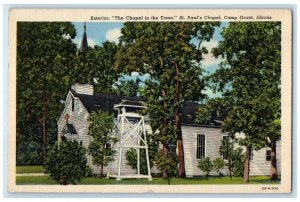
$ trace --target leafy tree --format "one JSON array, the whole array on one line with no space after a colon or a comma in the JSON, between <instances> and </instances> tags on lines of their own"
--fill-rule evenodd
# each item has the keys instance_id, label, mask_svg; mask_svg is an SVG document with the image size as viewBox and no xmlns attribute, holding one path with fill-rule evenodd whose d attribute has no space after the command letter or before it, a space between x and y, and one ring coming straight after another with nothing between
<instances>
[{"instance_id":1,"label":"leafy tree","mask_svg":"<svg viewBox=\"0 0 300 202\"><path fill-rule=\"evenodd\" d=\"M203 81L200 78L202 71L199 63L203 58L203 54L207 53L205 47L201 48L201 41L209 41L213 34L214 30L214 26L219 25L219 23L206 22L192 23L166 22L160 23L153 22L125 23L120 40L120 46L116 58L115 67L125 72L137 71L143 74L149 73L151 81L145 83L152 87L145 89L150 91L146 94L153 94L148 98L153 100L148 101L148 110L151 119L159 120L161 124L159 127L162 136L172 135L172 133L167 132L172 124L170 121L175 119L175 132L178 150L179 170L179 177L185 177L184 162L184 157L180 116L182 107L187 101L198 101L205 96L200 92L204 87ZM168 154L169 146L167 140L162 142L165 158ZM197 46L191 42L192 38L198 42ZM162 175L167 178L167 169ZM172 112L172 118L169 116Z\"/></svg>"},{"instance_id":2,"label":"leafy tree","mask_svg":"<svg viewBox=\"0 0 300 202\"><path fill-rule=\"evenodd\" d=\"M208 157L201 159L198 164L198 168L200 168L203 172L207 173L205 175L205 177L208 177L210 172L213 170L214 166L209 157Z\"/></svg>"},{"instance_id":3,"label":"leafy tree","mask_svg":"<svg viewBox=\"0 0 300 202\"><path fill-rule=\"evenodd\" d=\"M239 159L234 160L236 161L232 161L232 175L236 177L243 177L244 175L244 165L245 155L239 157L242 157ZM238 149L241 153L242 148Z\"/></svg>"},{"instance_id":4,"label":"leafy tree","mask_svg":"<svg viewBox=\"0 0 300 202\"><path fill-rule=\"evenodd\" d=\"M167 154L168 155L165 155L165 151L161 149L160 149L157 154L155 160L155 164L158 169L163 172L163 171L168 170L168 173L167 178L163 178L166 180L168 180L168 184L170 185L172 176L173 177L178 176L178 159L175 151L170 150Z\"/></svg>"},{"instance_id":5,"label":"leafy tree","mask_svg":"<svg viewBox=\"0 0 300 202\"><path fill-rule=\"evenodd\" d=\"M64 98L66 90L70 85L70 71L73 66L72 59L76 52L76 45L71 41L75 36L75 27L69 22L18 22L17 27L17 118L17 135L25 137L30 143L32 137L36 143L42 142L42 148L43 158L45 158L46 152L46 144L54 141L57 131L50 128L56 125L56 120L63 107L59 102ZM37 128L29 138L28 136L28 126ZM18 150L22 147L23 142L17 142ZM37 135L38 132L41 132L42 136ZM33 121L31 117L34 117L36 121ZM36 122L40 125L32 124ZM38 140L34 138L38 136ZM24 138L16 138L19 140Z\"/></svg>"},{"instance_id":6,"label":"leafy tree","mask_svg":"<svg viewBox=\"0 0 300 202\"><path fill-rule=\"evenodd\" d=\"M280 84L281 56L280 52L281 36L281 26L279 22L230 22L228 27L225 28L222 33L224 40L220 42L217 48L213 49L213 53L217 57L221 56L226 60L220 64L220 68L212 75L212 82L215 83L215 89L222 91L225 98L230 98L228 104L230 107L222 125L223 130L232 134L241 133L245 134L245 138L240 139L239 143L245 146L246 150L244 166L244 183L249 182L249 172L251 151L260 149L266 145L270 134L270 125L276 118L280 117ZM275 139L279 139L278 135Z\"/></svg>"},{"instance_id":7,"label":"leafy tree","mask_svg":"<svg viewBox=\"0 0 300 202\"><path fill-rule=\"evenodd\" d=\"M167 161L169 155L168 154L172 148L176 145L176 139L175 126L171 125L170 121L173 117L173 113L172 108L166 107L172 105L172 100L168 99L162 99L160 96L162 91L165 96L167 91L160 89L162 88L160 84L147 80L142 92L142 96L147 98L147 107L143 114L150 116L150 124L152 128L152 131L155 131L157 141L159 141L163 146L164 158L161 158L161 160L165 159ZM162 170L162 177L165 179L169 179L169 170ZM164 167L167 168L169 167Z\"/></svg>"},{"instance_id":8,"label":"leafy tree","mask_svg":"<svg viewBox=\"0 0 300 202\"><path fill-rule=\"evenodd\" d=\"M44 162L45 173L49 174L51 178L52 178L61 185L76 184L85 176L91 171L87 165L86 150L80 146L76 140L68 141L64 140L58 145L56 144L51 147L47 153L46 158Z\"/></svg>"},{"instance_id":9,"label":"leafy tree","mask_svg":"<svg viewBox=\"0 0 300 202\"><path fill-rule=\"evenodd\" d=\"M134 80L119 80L119 82L115 83L115 91L117 95L125 96L129 96L133 97L138 95L139 88L139 84L140 80L138 79Z\"/></svg>"},{"instance_id":10,"label":"leafy tree","mask_svg":"<svg viewBox=\"0 0 300 202\"><path fill-rule=\"evenodd\" d=\"M151 169L154 165L155 158L157 154L158 150L158 142L151 138L151 135L147 134L148 140L148 151L150 166ZM137 169L137 150L132 148L126 152L126 155L127 165L129 165L133 168L131 169ZM140 149L140 173L145 175L148 174L147 164L146 157L146 150L144 149Z\"/></svg>"},{"instance_id":11,"label":"leafy tree","mask_svg":"<svg viewBox=\"0 0 300 202\"><path fill-rule=\"evenodd\" d=\"M267 145L271 148L271 170L270 179L273 181L278 180L276 157L276 142L280 139L281 133L281 122L279 117L274 120L274 121L269 123L266 128L266 134L269 138L269 141Z\"/></svg>"},{"instance_id":12,"label":"leafy tree","mask_svg":"<svg viewBox=\"0 0 300 202\"><path fill-rule=\"evenodd\" d=\"M17 111L17 123L16 146L16 164L19 165L41 165L43 164L42 153L42 149L41 145L42 141L42 131L40 125L37 121L35 117L28 117L24 114L25 115L21 116L22 113L19 111Z\"/></svg>"},{"instance_id":13,"label":"leafy tree","mask_svg":"<svg viewBox=\"0 0 300 202\"><path fill-rule=\"evenodd\" d=\"M17 157L16 155L17 161L17 165L42 165L41 150L40 144L34 141L27 141L20 144L18 145L17 150ZM20 135L19 136L20 138Z\"/></svg>"},{"instance_id":14,"label":"leafy tree","mask_svg":"<svg viewBox=\"0 0 300 202\"><path fill-rule=\"evenodd\" d=\"M244 155L241 147L235 148L235 145L234 147L235 142L229 140L231 139L227 138L223 140L222 139L222 143L220 147L219 152L223 157L225 161L225 165L228 169L230 178L232 178L232 175L236 176L240 176L243 175L243 169Z\"/></svg>"},{"instance_id":15,"label":"leafy tree","mask_svg":"<svg viewBox=\"0 0 300 202\"><path fill-rule=\"evenodd\" d=\"M223 169L225 165L225 164L223 159L219 157L218 157L214 160L213 161L213 166L215 170L220 174L218 175L222 175L221 171L220 173L221 169Z\"/></svg>"},{"instance_id":16,"label":"leafy tree","mask_svg":"<svg viewBox=\"0 0 300 202\"><path fill-rule=\"evenodd\" d=\"M89 130L88 135L89 135L93 138L88 148L89 154L91 154L93 160L93 164L100 166L100 176L103 176L103 167L108 165L108 163L114 160L113 156L116 152L110 145L116 142L116 140L111 134L114 127L114 123L112 115L111 115L107 112L101 111L97 111L92 113L89 119Z\"/></svg>"},{"instance_id":17,"label":"leafy tree","mask_svg":"<svg viewBox=\"0 0 300 202\"><path fill-rule=\"evenodd\" d=\"M221 97L223 98L214 98L210 99L204 103L199 106L197 110L196 117L196 122L199 123L204 124L208 124L212 123L217 119L222 120L228 113L230 109L230 106L228 106L230 102L229 98Z\"/></svg>"},{"instance_id":18,"label":"leafy tree","mask_svg":"<svg viewBox=\"0 0 300 202\"><path fill-rule=\"evenodd\" d=\"M113 88L113 84L117 81L120 75L119 72L115 71L112 67L114 60L115 55L117 51L117 45L113 42L105 41L101 46L97 45L92 48L90 47L82 52L78 51L75 57L75 63L72 72L77 76L73 78L73 83L84 83L93 84L96 92L108 93L112 93L114 92Z\"/></svg>"}]
</instances>

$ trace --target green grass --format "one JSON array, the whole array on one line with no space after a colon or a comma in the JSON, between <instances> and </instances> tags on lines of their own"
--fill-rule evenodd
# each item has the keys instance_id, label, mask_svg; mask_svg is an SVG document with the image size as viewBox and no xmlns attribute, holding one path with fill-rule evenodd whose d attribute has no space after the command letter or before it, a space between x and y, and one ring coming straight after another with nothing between
<instances>
[{"instance_id":1,"label":"green grass","mask_svg":"<svg viewBox=\"0 0 300 202\"><path fill-rule=\"evenodd\" d=\"M160 178L154 178L151 182L146 179L124 179L121 181L117 181L114 179L88 177L82 179L78 184L94 185L109 184L111 185L116 184L121 185L119 184L134 185L167 185L169 181L163 180ZM176 185L209 184L244 184L242 178L238 177L234 177L231 179L227 177L211 177L207 179L202 177L186 178L187 179L173 178L171 181L171 185ZM43 185L56 184L56 182L47 176L16 176L16 184L20 185L24 185L24 184L28 185L37 184ZM279 184L280 181L273 182L269 180L269 176L250 176L250 184Z\"/></svg>"},{"instance_id":2,"label":"green grass","mask_svg":"<svg viewBox=\"0 0 300 202\"><path fill-rule=\"evenodd\" d=\"M47 176L16 176L16 184L19 185L52 185L50 184L54 185L57 184L54 180Z\"/></svg>"},{"instance_id":3,"label":"green grass","mask_svg":"<svg viewBox=\"0 0 300 202\"><path fill-rule=\"evenodd\" d=\"M41 166L17 166L16 168L16 172L17 174L28 173L44 173L44 168Z\"/></svg>"}]
</instances>

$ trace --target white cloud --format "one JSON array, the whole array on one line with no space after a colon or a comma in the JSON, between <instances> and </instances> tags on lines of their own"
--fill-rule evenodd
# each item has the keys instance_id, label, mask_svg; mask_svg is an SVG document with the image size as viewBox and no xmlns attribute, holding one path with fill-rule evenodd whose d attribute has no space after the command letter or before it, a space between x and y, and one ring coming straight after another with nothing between
<instances>
[{"instance_id":1,"label":"white cloud","mask_svg":"<svg viewBox=\"0 0 300 202\"><path fill-rule=\"evenodd\" d=\"M211 48L214 48L218 46L218 41L214 40L209 40L211 41L205 41L201 43L201 47L206 47L209 52L213 49Z\"/></svg>"},{"instance_id":2,"label":"white cloud","mask_svg":"<svg viewBox=\"0 0 300 202\"><path fill-rule=\"evenodd\" d=\"M93 40L95 39L89 38L87 38L89 48L90 47L94 47L96 44L97 43Z\"/></svg>"},{"instance_id":3,"label":"white cloud","mask_svg":"<svg viewBox=\"0 0 300 202\"><path fill-rule=\"evenodd\" d=\"M208 49L208 54L204 54L203 56L203 60L201 62L202 65L206 67L209 66L217 65L224 60L221 57L215 58L212 53L212 49L218 46L218 41L214 40L210 40L209 42L206 41L201 44L201 47L206 47L207 51Z\"/></svg>"},{"instance_id":4,"label":"white cloud","mask_svg":"<svg viewBox=\"0 0 300 202\"><path fill-rule=\"evenodd\" d=\"M81 42L82 39L80 38L74 38L73 41L79 49Z\"/></svg>"},{"instance_id":5,"label":"white cloud","mask_svg":"<svg viewBox=\"0 0 300 202\"><path fill-rule=\"evenodd\" d=\"M135 77L139 76L139 73L137 72L133 72L132 71L131 76L135 76Z\"/></svg>"},{"instance_id":6,"label":"white cloud","mask_svg":"<svg viewBox=\"0 0 300 202\"><path fill-rule=\"evenodd\" d=\"M119 38L121 35L121 28L113 28L115 29L108 30L105 37L107 39L105 40L112 41L118 43L119 39Z\"/></svg>"}]
</instances>

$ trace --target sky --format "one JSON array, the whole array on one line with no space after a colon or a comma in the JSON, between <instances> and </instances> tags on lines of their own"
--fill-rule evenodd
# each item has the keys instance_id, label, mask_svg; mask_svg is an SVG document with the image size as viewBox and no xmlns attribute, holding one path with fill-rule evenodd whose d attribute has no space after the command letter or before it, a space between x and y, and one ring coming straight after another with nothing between
<instances>
[{"instance_id":1,"label":"sky","mask_svg":"<svg viewBox=\"0 0 300 202\"><path fill-rule=\"evenodd\" d=\"M108 40L109 41L113 41L118 43L121 32L121 28L123 27L123 23L119 22L87 22L86 25L88 45L92 47L95 45L100 45L104 42ZM218 64L223 60L220 58L214 58L211 52L212 48L217 47L218 42L222 40L221 31L229 24L226 22L222 22L220 27L217 27L212 38L209 42L203 42L201 46L205 46L209 53L205 55L203 61L201 61L201 66L208 72L205 74L210 74L216 71ZM76 36L73 40L79 49L83 33L83 28L84 22L73 22L76 30ZM130 76L124 76L123 79L134 79L138 77L143 81L149 77L149 75L144 75L140 76L137 72L133 72ZM219 97L222 95L219 93L215 93L210 89L208 88L202 92L206 94L211 98Z\"/></svg>"}]
</instances>

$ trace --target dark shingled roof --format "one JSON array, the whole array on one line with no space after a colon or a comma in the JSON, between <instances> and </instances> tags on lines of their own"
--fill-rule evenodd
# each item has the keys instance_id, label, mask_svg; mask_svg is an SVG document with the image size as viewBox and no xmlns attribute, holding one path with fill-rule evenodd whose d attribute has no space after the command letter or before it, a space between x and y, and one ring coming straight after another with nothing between
<instances>
[{"instance_id":1,"label":"dark shingled roof","mask_svg":"<svg viewBox=\"0 0 300 202\"><path fill-rule=\"evenodd\" d=\"M126 101L121 104L128 105L139 106L143 106L143 103L135 101Z\"/></svg>"},{"instance_id":2,"label":"dark shingled roof","mask_svg":"<svg viewBox=\"0 0 300 202\"><path fill-rule=\"evenodd\" d=\"M67 133L72 134L77 134L77 132L74 126L72 125L74 124L71 124L67 123L61 132L63 134L69 134Z\"/></svg>"},{"instance_id":3,"label":"dark shingled roof","mask_svg":"<svg viewBox=\"0 0 300 202\"><path fill-rule=\"evenodd\" d=\"M81 94L76 93L72 88L71 90L72 94L80 99L82 103L89 113L91 113L95 111L100 109L108 112L112 114L116 117L118 112L114 109L114 105L119 104L122 102L122 104L127 105L143 106L143 103L146 102L146 99L141 97L134 97L122 96L110 94L98 93L94 93L93 95ZM181 114L182 114L181 119L182 124L191 125L200 125L195 123L197 109L200 105L196 103L187 103L183 108ZM220 127L220 123L215 122L208 125L210 126Z\"/></svg>"},{"instance_id":4,"label":"dark shingled roof","mask_svg":"<svg viewBox=\"0 0 300 202\"><path fill-rule=\"evenodd\" d=\"M197 107L200 105L196 103L186 103L182 110L181 122L187 124L195 124L195 122Z\"/></svg>"},{"instance_id":5,"label":"dark shingled roof","mask_svg":"<svg viewBox=\"0 0 300 202\"><path fill-rule=\"evenodd\" d=\"M123 101L129 105L133 105L142 106L142 102L146 100L142 98L137 96L138 97L131 97L115 95L114 94L94 93L93 95L81 94L76 93L72 88L71 90L72 94L80 99L82 103L89 113L91 113L95 111L100 109L108 112L117 115L117 110L114 109L114 105L119 104Z\"/></svg>"}]
</instances>

